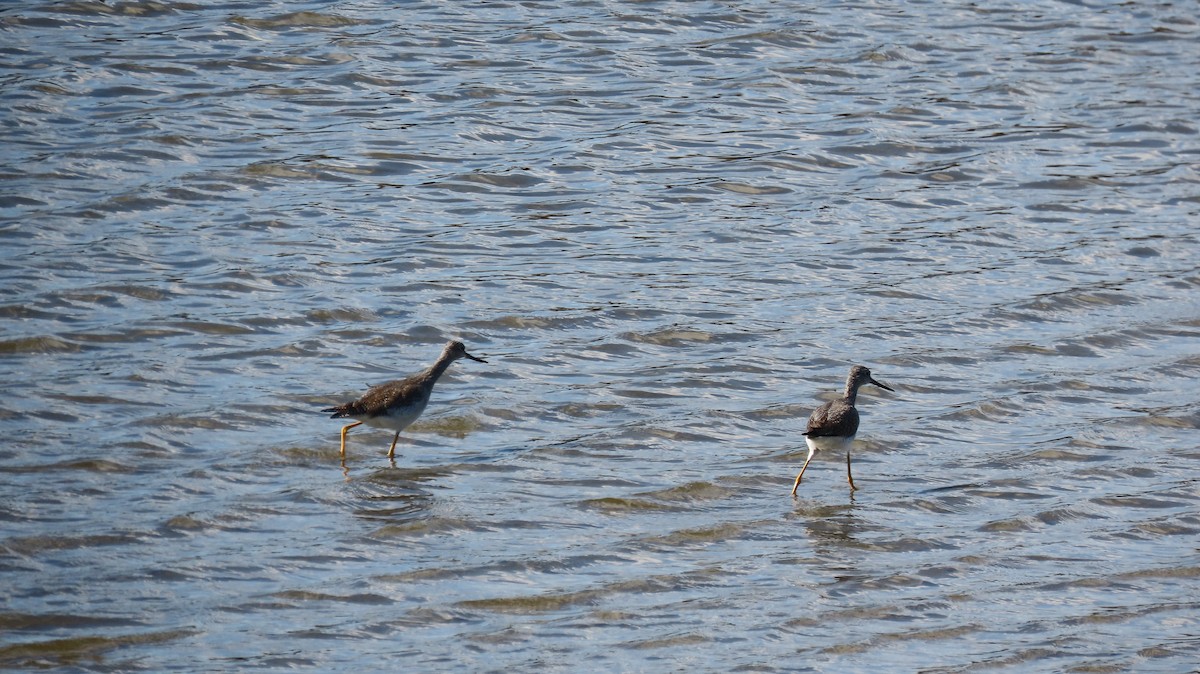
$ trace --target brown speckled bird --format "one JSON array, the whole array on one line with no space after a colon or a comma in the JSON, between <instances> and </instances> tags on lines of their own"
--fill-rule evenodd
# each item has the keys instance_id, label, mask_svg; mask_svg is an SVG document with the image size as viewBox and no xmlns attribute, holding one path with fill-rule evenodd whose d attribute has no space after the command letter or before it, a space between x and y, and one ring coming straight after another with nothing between
<instances>
[{"instance_id":1,"label":"brown speckled bird","mask_svg":"<svg viewBox=\"0 0 1200 674\"><path fill-rule=\"evenodd\" d=\"M387 456L392 459L400 433L420 416L426 407L436 382L450 364L462 357L484 363L488 362L469 354L461 341L451 341L444 348L438 359L426 370L404 379L392 381L373 387L357 400L321 411L334 412L330 418L348 418L356 420L341 429L341 456L345 456L346 434L350 429L363 424L396 431Z\"/></svg>"},{"instance_id":2,"label":"brown speckled bird","mask_svg":"<svg viewBox=\"0 0 1200 674\"><path fill-rule=\"evenodd\" d=\"M819 449L846 449L847 475L851 490L856 490L850 468L850 448L857 432L859 424L859 414L855 407L856 396L859 388L866 384L872 384L889 391L894 391L890 387L873 379L869 369L860 365L855 365L851 369L846 382L844 396L840 399L830 401L817 408L810 416L804 433L809 451L808 456L794 483L792 493L794 497L802 477L811 460Z\"/></svg>"}]
</instances>

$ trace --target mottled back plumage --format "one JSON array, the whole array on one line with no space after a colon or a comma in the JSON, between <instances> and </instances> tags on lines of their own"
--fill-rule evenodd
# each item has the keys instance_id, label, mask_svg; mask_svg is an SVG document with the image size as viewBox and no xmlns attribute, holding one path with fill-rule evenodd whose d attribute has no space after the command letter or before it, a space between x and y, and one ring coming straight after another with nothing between
<instances>
[{"instance_id":1,"label":"mottled back plumage","mask_svg":"<svg viewBox=\"0 0 1200 674\"><path fill-rule=\"evenodd\" d=\"M858 410L843 399L826 402L816 409L810 416L804 435L808 437L847 437L856 435L860 420Z\"/></svg>"},{"instance_id":2,"label":"mottled back plumage","mask_svg":"<svg viewBox=\"0 0 1200 674\"><path fill-rule=\"evenodd\" d=\"M430 379L431 371L427 370L401 380L390 381L373 387L358 399L333 408L329 408L322 411L333 412L330 418L373 418L384 414L391 408L412 404L428 396L437 378Z\"/></svg>"}]
</instances>

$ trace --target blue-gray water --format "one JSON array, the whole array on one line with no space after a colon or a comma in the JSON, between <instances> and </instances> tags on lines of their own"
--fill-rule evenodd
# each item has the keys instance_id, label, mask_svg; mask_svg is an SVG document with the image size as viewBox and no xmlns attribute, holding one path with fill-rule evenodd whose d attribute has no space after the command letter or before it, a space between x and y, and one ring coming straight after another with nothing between
<instances>
[{"instance_id":1,"label":"blue-gray water","mask_svg":"<svg viewBox=\"0 0 1200 674\"><path fill-rule=\"evenodd\" d=\"M1200 663L1200 122L1200 25L1194 3L1038 2L148 2L12 2L0 7L0 432L0 668L73 671L925 671L1185 672ZM336 422L318 410L427 365L451 337L490 363L456 362L389 465L389 432L354 429L343 472ZM809 410L836 393L851 363L865 364L896 393L864 389L851 497L839 455L818 455L794 500L787 494L806 453L801 435Z\"/></svg>"}]
</instances>

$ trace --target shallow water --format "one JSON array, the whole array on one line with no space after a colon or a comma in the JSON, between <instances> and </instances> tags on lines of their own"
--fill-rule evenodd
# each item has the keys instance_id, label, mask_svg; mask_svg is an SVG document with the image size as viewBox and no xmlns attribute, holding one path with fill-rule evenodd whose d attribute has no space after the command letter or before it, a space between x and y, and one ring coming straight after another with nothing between
<instances>
[{"instance_id":1,"label":"shallow water","mask_svg":"<svg viewBox=\"0 0 1200 674\"><path fill-rule=\"evenodd\" d=\"M1200 27L1189 5L1096 3L613 3L249 3L63 2L0 8L3 132L0 210L0 371L7 395L0 407L0 666L71 671L383 670L576 671L1191 671L1200 660L1199 437L1200 223ZM389 432L355 429L340 463L337 422L317 411L428 364L451 337L490 363L456 362L389 464ZM817 456L795 500L787 494L806 453L800 432L811 409L837 393L851 363L864 363L896 393L864 388L851 495L840 456Z\"/></svg>"}]
</instances>

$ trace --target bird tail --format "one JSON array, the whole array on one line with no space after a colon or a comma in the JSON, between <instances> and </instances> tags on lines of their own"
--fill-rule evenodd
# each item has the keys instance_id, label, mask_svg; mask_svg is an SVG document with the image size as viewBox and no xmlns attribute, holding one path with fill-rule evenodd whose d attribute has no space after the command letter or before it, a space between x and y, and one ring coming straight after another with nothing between
<instances>
[{"instance_id":1,"label":"bird tail","mask_svg":"<svg viewBox=\"0 0 1200 674\"><path fill-rule=\"evenodd\" d=\"M330 418L344 418L350 415L350 409L346 406L340 406L320 410L323 412L333 412Z\"/></svg>"}]
</instances>

